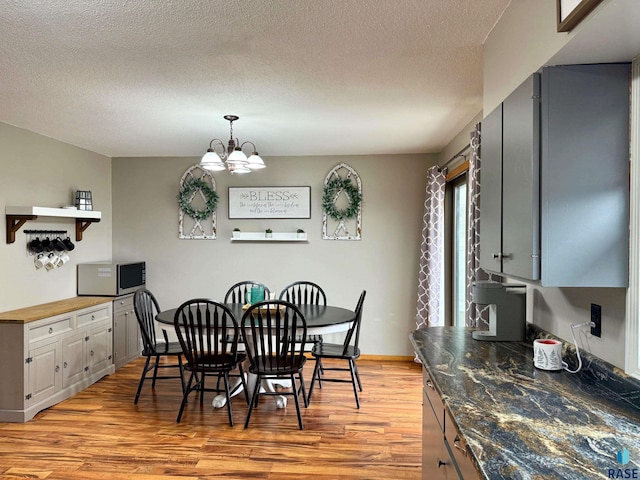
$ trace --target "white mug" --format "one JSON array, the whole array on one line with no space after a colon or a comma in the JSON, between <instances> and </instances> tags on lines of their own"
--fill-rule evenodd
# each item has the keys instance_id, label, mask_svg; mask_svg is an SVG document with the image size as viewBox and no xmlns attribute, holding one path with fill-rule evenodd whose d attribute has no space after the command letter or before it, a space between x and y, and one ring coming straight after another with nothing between
<instances>
[{"instance_id":1,"label":"white mug","mask_svg":"<svg viewBox=\"0 0 640 480\"><path fill-rule=\"evenodd\" d=\"M58 264L58 268L59 267L65 264L70 261L70 256L65 252L60 252L60 254L58 256L60 263Z\"/></svg>"},{"instance_id":2,"label":"white mug","mask_svg":"<svg viewBox=\"0 0 640 480\"><path fill-rule=\"evenodd\" d=\"M55 261L57 257L54 253L49 253L47 257L46 257L48 261L43 265L48 272L56 267Z\"/></svg>"},{"instance_id":3,"label":"white mug","mask_svg":"<svg viewBox=\"0 0 640 480\"><path fill-rule=\"evenodd\" d=\"M44 267L47 262L48 264L48 257L47 255L43 253L38 253L34 260L34 265L36 269L40 269Z\"/></svg>"},{"instance_id":4,"label":"white mug","mask_svg":"<svg viewBox=\"0 0 640 480\"><path fill-rule=\"evenodd\" d=\"M562 342L551 339L536 339L533 344L534 354L534 367L544 370L562 370Z\"/></svg>"}]
</instances>

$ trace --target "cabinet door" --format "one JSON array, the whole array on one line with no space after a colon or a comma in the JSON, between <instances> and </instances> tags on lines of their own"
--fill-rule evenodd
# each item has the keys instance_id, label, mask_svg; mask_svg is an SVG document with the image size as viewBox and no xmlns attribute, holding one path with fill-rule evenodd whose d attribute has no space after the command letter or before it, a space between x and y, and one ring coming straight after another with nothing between
<instances>
[{"instance_id":1,"label":"cabinet door","mask_svg":"<svg viewBox=\"0 0 640 480\"><path fill-rule=\"evenodd\" d=\"M502 270L503 274L534 280L540 279L540 198L539 194L540 184L539 174L540 166L540 75L536 73L530 77L503 101L502 219L502 249L503 259Z\"/></svg>"},{"instance_id":2,"label":"cabinet door","mask_svg":"<svg viewBox=\"0 0 640 480\"><path fill-rule=\"evenodd\" d=\"M127 315L123 312L114 311L113 343L113 352L115 368L119 368L126 364L128 361L126 353L127 349Z\"/></svg>"},{"instance_id":3,"label":"cabinet door","mask_svg":"<svg viewBox=\"0 0 640 480\"><path fill-rule=\"evenodd\" d=\"M107 368L112 362L112 329L110 324L105 323L92 329L89 333L88 349L87 353L88 357L89 372L94 373Z\"/></svg>"},{"instance_id":4,"label":"cabinet door","mask_svg":"<svg viewBox=\"0 0 640 480\"><path fill-rule=\"evenodd\" d=\"M481 183L480 200L480 267L487 271L500 273L502 269L501 255L502 249L502 167L502 104L483 119L482 126L481 155L481 173L480 179Z\"/></svg>"},{"instance_id":5,"label":"cabinet door","mask_svg":"<svg viewBox=\"0 0 640 480\"><path fill-rule=\"evenodd\" d=\"M57 392L62 389L62 375L60 370L61 356L60 341L55 341L50 343L29 349L28 378L29 386L26 401L27 406L38 403L48 398Z\"/></svg>"},{"instance_id":6,"label":"cabinet door","mask_svg":"<svg viewBox=\"0 0 640 480\"><path fill-rule=\"evenodd\" d=\"M87 342L86 331L80 331L65 337L62 341L63 375L63 386L66 387L80 381L85 377L87 366L85 353L86 349L85 343Z\"/></svg>"},{"instance_id":7,"label":"cabinet door","mask_svg":"<svg viewBox=\"0 0 640 480\"><path fill-rule=\"evenodd\" d=\"M134 360L140 356L141 352L140 338L139 327L135 313L132 309L131 311L125 312L125 316L127 328L127 357L128 361Z\"/></svg>"},{"instance_id":8,"label":"cabinet door","mask_svg":"<svg viewBox=\"0 0 640 480\"><path fill-rule=\"evenodd\" d=\"M423 389L423 412L422 435L422 480L458 479L457 471L454 466L444 443L444 436L426 392ZM440 413L444 416L444 410Z\"/></svg>"},{"instance_id":9,"label":"cabinet door","mask_svg":"<svg viewBox=\"0 0 640 480\"><path fill-rule=\"evenodd\" d=\"M543 260L542 285L549 286L627 287L628 283L629 212L629 98L630 64L599 64L550 67L543 69L542 88L542 250Z\"/></svg>"}]
</instances>

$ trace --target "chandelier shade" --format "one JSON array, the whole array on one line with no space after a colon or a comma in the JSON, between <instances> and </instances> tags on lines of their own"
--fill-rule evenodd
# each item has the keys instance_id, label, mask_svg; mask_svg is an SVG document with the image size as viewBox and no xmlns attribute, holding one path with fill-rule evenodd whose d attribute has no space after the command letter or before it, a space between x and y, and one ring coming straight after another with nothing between
<instances>
[{"instance_id":1,"label":"chandelier shade","mask_svg":"<svg viewBox=\"0 0 640 480\"><path fill-rule=\"evenodd\" d=\"M247 141L241 144L239 139L233 137L233 122L240 118L234 115L225 115L224 118L230 122L230 137L226 149L224 143L220 140L216 138L211 140L209 147L200 162L199 166L204 169L212 171L221 171L227 169L233 174L244 174L249 173L253 170L261 169L266 167L263 160L259 155L253 142ZM248 144L252 146L252 154L248 157L243 151L243 147Z\"/></svg>"}]
</instances>

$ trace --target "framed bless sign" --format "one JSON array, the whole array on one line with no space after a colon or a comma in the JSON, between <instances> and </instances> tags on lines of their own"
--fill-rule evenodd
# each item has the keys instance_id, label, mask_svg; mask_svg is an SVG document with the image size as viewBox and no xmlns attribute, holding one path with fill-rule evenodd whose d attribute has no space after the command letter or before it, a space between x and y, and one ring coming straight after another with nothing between
<instances>
[{"instance_id":1,"label":"framed bless sign","mask_svg":"<svg viewBox=\"0 0 640 480\"><path fill-rule=\"evenodd\" d=\"M229 219L283 219L290 218L295 219L311 217L310 186L274 186L272 187L228 187L228 193Z\"/></svg>"}]
</instances>

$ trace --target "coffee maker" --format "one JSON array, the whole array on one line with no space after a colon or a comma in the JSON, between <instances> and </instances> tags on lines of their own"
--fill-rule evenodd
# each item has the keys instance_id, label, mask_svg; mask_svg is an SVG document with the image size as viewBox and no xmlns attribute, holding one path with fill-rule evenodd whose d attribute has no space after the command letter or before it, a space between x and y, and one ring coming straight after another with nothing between
<instances>
[{"instance_id":1,"label":"coffee maker","mask_svg":"<svg viewBox=\"0 0 640 480\"><path fill-rule=\"evenodd\" d=\"M504 284L491 281L480 281L474 283L472 289L472 301L477 305L489 305L489 329L473 331L472 336L475 340L492 341L524 341L526 326L526 285Z\"/></svg>"}]
</instances>

